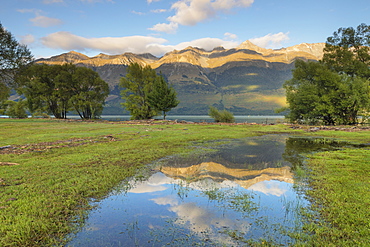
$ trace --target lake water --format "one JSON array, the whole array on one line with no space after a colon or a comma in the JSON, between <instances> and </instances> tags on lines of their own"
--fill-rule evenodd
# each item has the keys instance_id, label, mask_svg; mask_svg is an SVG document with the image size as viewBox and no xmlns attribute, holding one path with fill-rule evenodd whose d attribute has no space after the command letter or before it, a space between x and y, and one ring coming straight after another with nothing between
<instances>
[{"instance_id":1,"label":"lake water","mask_svg":"<svg viewBox=\"0 0 370 247\"><path fill-rule=\"evenodd\" d=\"M260 115L262 116L234 116L235 118L235 122L238 123L262 123L273 124L286 122L284 116L266 116ZM207 115L192 115L194 116L186 115L169 115L171 116L166 116L166 119L169 120L187 121L192 122L214 122L214 119L213 119ZM129 120L131 116L123 115L104 115L103 114L102 119L106 120L115 121L122 121ZM164 119L161 117L155 117L155 119Z\"/></svg>"},{"instance_id":2,"label":"lake water","mask_svg":"<svg viewBox=\"0 0 370 247\"><path fill-rule=\"evenodd\" d=\"M284 116L262 116L264 115L258 116L253 116L235 116L235 123L255 123L262 124L260 123L269 124L273 124L282 123L286 122ZM192 122L214 122L214 119L207 115L173 115L169 116L165 116L167 120L174 120ZM125 121L130 120L130 115L101 115L101 119L105 120L114 121ZM67 118L70 119L80 119L79 115L68 115ZM0 118L8 118L8 116L0 115ZM163 119L163 117L156 117L153 119Z\"/></svg>"},{"instance_id":3,"label":"lake water","mask_svg":"<svg viewBox=\"0 0 370 247\"><path fill-rule=\"evenodd\" d=\"M241 246L261 239L286 246L295 242L287 234L291 231L299 231L301 224L299 209L309 204L302 193L297 188L301 182L294 175L293 170L302 165L304 158L301 154L309 151L328 150L342 146L328 141L315 138L294 138L283 135L269 135L265 136L232 140L224 140L222 145L216 142L210 144L205 151L200 144L193 144L198 148L190 155L181 155L165 158L151 165L131 180L125 181L105 199L95 203L96 209L89 214L86 224L67 246L234 246Z\"/></svg>"}]
</instances>

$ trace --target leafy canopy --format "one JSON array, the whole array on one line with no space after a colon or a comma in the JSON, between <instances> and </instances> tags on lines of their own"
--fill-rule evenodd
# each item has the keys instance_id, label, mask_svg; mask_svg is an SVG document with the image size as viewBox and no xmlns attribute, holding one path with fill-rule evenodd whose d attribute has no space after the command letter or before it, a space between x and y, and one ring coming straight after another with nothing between
<instances>
[{"instance_id":1,"label":"leafy canopy","mask_svg":"<svg viewBox=\"0 0 370 247\"><path fill-rule=\"evenodd\" d=\"M120 82L120 86L124 88L121 92L122 98L125 102L121 105L130 112L131 118L137 120L150 119L161 111L165 113L178 104L175 91L167 85L162 76L157 75L154 69L149 66L144 66L144 67L137 63L133 63L128 66L126 76L121 78Z\"/></svg>"},{"instance_id":2,"label":"leafy canopy","mask_svg":"<svg viewBox=\"0 0 370 247\"><path fill-rule=\"evenodd\" d=\"M16 76L20 69L21 69L29 63L33 61L33 57L31 53L25 45L19 44L12 34L3 27L0 22L0 104L8 99L11 89L16 87L14 80Z\"/></svg>"},{"instance_id":3,"label":"leafy canopy","mask_svg":"<svg viewBox=\"0 0 370 247\"><path fill-rule=\"evenodd\" d=\"M177 94L174 88L167 83L162 75L156 77L156 79L154 83L153 90L149 93L148 98L149 104L155 109L164 113L163 114L164 120L166 117L166 113L179 104L179 102L177 99Z\"/></svg>"},{"instance_id":4,"label":"leafy canopy","mask_svg":"<svg viewBox=\"0 0 370 247\"><path fill-rule=\"evenodd\" d=\"M369 53L370 37L370 27L362 23L357 29L349 28L340 28L333 36L328 38L324 51L324 55L322 61L318 62L309 61L305 62L300 60L296 61L292 79L285 82L284 86L290 111L287 116L290 121L301 123L322 123L330 125L339 124L353 124L358 122L358 116L368 111L369 107L369 101L370 57Z\"/></svg>"},{"instance_id":5,"label":"leafy canopy","mask_svg":"<svg viewBox=\"0 0 370 247\"><path fill-rule=\"evenodd\" d=\"M18 89L19 93L23 94L27 99L28 108L31 113L39 113L45 112L53 114L57 118L66 118L68 111L74 110L79 114L82 119L89 119L99 117L102 111L104 102L109 93L109 88L107 83L101 79L97 73L90 69L83 67L78 67L72 64L57 65L35 64L26 69L18 79L21 86Z\"/></svg>"}]
</instances>

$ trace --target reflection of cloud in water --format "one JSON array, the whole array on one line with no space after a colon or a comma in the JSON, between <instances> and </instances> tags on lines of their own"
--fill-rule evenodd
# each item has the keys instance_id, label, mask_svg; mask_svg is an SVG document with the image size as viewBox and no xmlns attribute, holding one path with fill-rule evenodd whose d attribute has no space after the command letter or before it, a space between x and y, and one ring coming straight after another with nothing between
<instances>
[{"instance_id":1,"label":"reflection of cloud in water","mask_svg":"<svg viewBox=\"0 0 370 247\"><path fill-rule=\"evenodd\" d=\"M199 206L193 202L185 203L175 206L170 207L170 211L175 212L181 220L177 223L188 223L192 226L191 230L198 233L209 232L212 230L212 227L221 228L228 228L237 229L241 231L247 231L246 227L238 221L230 219L231 218L221 217L217 214L213 212L209 209Z\"/></svg>"},{"instance_id":2,"label":"reflection of cloud in water","mask_svg":"<svg viewBox=\"0 0 370 247\"><path fill-rule=\"evenodd\" d=\"M145 182L141 182L136 184L135 183L135 188L129 190L128 192L131 193L148 193L152 192L163 191L167 189L165 186L151 185Z\"/></svg>"},{"instance_id":3,"label":"reflection of cloud in water","mask_svg":"<svg viewBox=\"0 0 370 247\"><path fill-rule=\"evenodd\" d=\"M163 185L173 184L182 185L186 184L187 187L200 191L205 191L213 189L230 188L238 187L239 185L232 181L226 180L222 182L217 182L209 178L200 180L195 182L187 183L183 181L185 180L171 178L160 172L159 172L152 175L147 181L131 182L131 189L127 192L132 193L147 193L166 190L167 188Z\"/></svg>"},{"instance_id":4,"label":"reflection of cloud in water","mask_svg":"<svg viewBox=\"0 0 370 247\"><path fill-rule=\"evenodd\" d=\"M150 199L151 200L155 202L156 204L161 205L167 205L174 206L178 205L178 201L176 197L172 195L170 196L168 196L156 198Z\"/></svg>"},{"instance_id":5,"label":"reflection of cloud in water","mask_svg":"<svg viewBox=\"0 0 370 247\"><path fill-rule=\"evenodd\" d=\"M211 208L207 208L198 205L194 202L184 203L180 203L178 199L174 196L167 196L163 197L149 199L160 205L171 205L168 209L169 211L174 212L177 216L176 224L185 226L191 231L199 235L206 234L216 240L224 244L233 244L232 240L219 233L220 229L232 229L237 230L244 233L249 230L250 226L245 220L243 223L235 219L231 219L224 215L212 211Z\"/></svg>"},{"instance_id":6,"label":"reflection of cloud in water","mask_svg":"<svg viewBox=\"0 0 370 247\"><path fill-rule=\"evenodd\" d=\"M171 184L173 183L173 179L166 176L162 173L155 173L146 181L141 181L137 182L135 181L131 182L132 189L131 189L127 192L132 193L147 193L151 192L162 191L168 189L163 185L167 184Z\"/></svg>"},{"instance_id":7,"label":"reflection of cloud in water","mask_svg":"<svg viewBox=\"0 0 370 247\"><path fill-rule=\"evenodd\" d=\"M172 184L173 183L173 179L160 172L157 172L150 177L147 182L152 185Z\"/></svg>"},{"instance_id":8,"label":"reflection of cloud in water","mask_svg":"<svg viewBox=\"0 0 370 247\"><path fill-rule=\"evenodd\" d=\"M250 224L246 221L241 221L219 213L217 208L204 205L200 205L195 202L185 202L179 199L175 194L148 199L158 205L168 205L167 210L176 214L176 219L174 223L184 226L194 233L198 235L206 234L213 239L227 245L231 245L235 244L232 240L219 232L225 229L231 229L246 233L250 228ZM247 187L250 190L255 191L274 196L282 196L289 190L286 186L287 182L282 182L275 180L268 181L264 179L271 179L271 176L260 176L261 182L252 182L250 187L246 186L239 181L232 181L226 180L217 182L210 178L203 179L188 183L181 179L168 177L164 174L159 172L154 174L146 181L137 182L132 185L137 187L130 190L131 193L139 193L163 191L170 188L170 184L182 186L199 191L208 191L216 189L221 189L225 188L230 189ZM256 178L251 180L258 180Z\"/></svg>"},{"instance_id":9,"label":"reflection of cloud in water","mask_svg":"<svg viewBox=\"0 0 370 247\"><path fill-rule=\"evenodd\" d=\"M207 231L209 231L211 226L213 222L216 218L217 216L212 214L212 213L205 209L196 205L194 202L190 202L192 203L186 203L179 205L171 207L170 210L171 211L176 213L180 219L176 222L181 223L186 223L186 222L190 223L192 230L199 233Z\"/></svg>"},{"instance_id":10,"label":"reflection of cloud in water","mask_svg":"<svg viewBox=\"0 0 370 247\"><path fill-rule=\"evenodd\" d=\"M282 187L286 184L285 182L273 181L263 181L253 185L248 188L250 190L261 192L267 195L281 196L287 192L288 191L287 188Z\"/></svg>"}]
</instances>

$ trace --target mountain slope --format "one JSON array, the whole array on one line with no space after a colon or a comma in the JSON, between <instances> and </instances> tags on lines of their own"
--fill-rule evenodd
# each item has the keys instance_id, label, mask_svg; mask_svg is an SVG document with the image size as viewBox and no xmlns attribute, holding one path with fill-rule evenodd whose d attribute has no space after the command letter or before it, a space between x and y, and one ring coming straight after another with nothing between
<instances>
[{"instance_id":1,"label":"mountain slope","mask_svg":"<svg viewBox=\"0 0 370 247\"><path fill-rule=\"evenodd\" d=\"M46 59L39 59L37 63L56 64L71 63L92 68L108 83L111 89L111 94L108 98L105 113L117 114L123 112L119 105L120 100L118 83L120 78L125 75L127 66L131 63L136 62L142 65L149 65L157 71L162 73L177 91L180 105L169 113L176 114L207 114L209 106L213 105L219 108L225 108L236 114L273 114L273 110L286 104L282 86L283 82L291 78L291 73L295 59L314 60L322 59L325 43L303 44L277 50L265 49L257 46L249 41L244 41L238 48L228 49L219 46L211 51L190 47L179 51L175 50L166 54L162 57L158 58L150 54L140 54L126 53L119 55L112 55L100 54L91 58L76 52L70 52Z\"/></svg>"}]
</instances>

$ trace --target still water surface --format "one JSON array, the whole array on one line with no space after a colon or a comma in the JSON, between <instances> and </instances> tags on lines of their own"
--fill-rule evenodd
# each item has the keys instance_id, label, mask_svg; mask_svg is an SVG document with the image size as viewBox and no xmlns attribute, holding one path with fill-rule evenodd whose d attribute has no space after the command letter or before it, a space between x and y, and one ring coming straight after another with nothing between
<instances>
[{"instance_id":1,"label":"still water surface","mask_svg":"<svg viewBox=\"0 0 370 247\"><path fill-rule=\"evenodd\" d=\"M302 164L304 157L300 154L309 150L330 149L334 148L319 139L293 138L282 135L269 135L265 136L228 141L221 145L213 145L200 153L201 146L192 155L168 157L153 164L149 170L144 171L135 178L126 181L109 196L96 204L96 209L90 213L85 225L67 246L237 246L243 246L252 241L258 241L262 238L268 241L287 246L293 242L286 232L299 230L301 226L299 208L308 206L308 202L302 193L298 193L294 184L299 185L292 171Z\"/></svg>"},{"instance_id":2,"label":"still water surface","mask_svg":"<svg viewBox=\"0 0 370 247\"><path fill-rule=\"evenodd\" d=\"M235 122L238 123L258 123L273 124L286 122L284 116L265 116L261 115L259 116L250 115L246 116L234 116L235 118ZM188 121L193 122L214 122L214 119L207 115L169 115L171 116L166 116L166 119L169 120ZM130 116L124 115L103 115L100 117L104 120L117 121L125 121L130 119ZM74 117L67 117L69 118L79 118L78 116L74 116ZM164 119L161 117L155 117L155 119Z\"/></svg>"}]
</instances>

